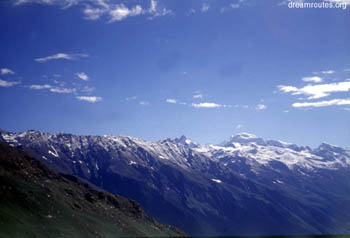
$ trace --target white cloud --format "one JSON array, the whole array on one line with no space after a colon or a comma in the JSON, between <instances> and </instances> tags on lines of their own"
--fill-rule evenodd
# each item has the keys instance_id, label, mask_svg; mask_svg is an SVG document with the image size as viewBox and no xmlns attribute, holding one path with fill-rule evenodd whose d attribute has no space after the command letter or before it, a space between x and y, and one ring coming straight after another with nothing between
<instances>
[{"instance_id":1,"label":"white cloud","mask_svg":"<svg viewBox=\"0 0 350 238\"><path fill-rule=\"evenodd\" d=\"M16 73L10 69L6 68L2 68L0 71L0 73L1 75L12 74L12 75Z\"/></svg>"},{"instance_id":2,"label":"white cloud","mask_svg":"<svg viewBox=\"0 0 350 238\"><path fill-rule=\"evenodd\" d=\"M80 91L83 92L88 93L92 93L95 89L95 87L84 86L82 90Z\"/></svg>"},{"instance_id":3,"label":"white cloud","mask_svg":"<svg viewBox=\"0 0 350 238\"><path fill-rule=\"evenodd\" d=\"M177 100L175 99L166 99L166 102L169 103L176 104L177 102Z\"/></svg>"},{"instance_id":4,"label":"white cloud","mask_svg":"<svg viewBox=\"0 0 350 238\"><path fill-rule=\"evenodd\" d=\"M210 7L209 4L205 3L203 3L201 10L201 12L207 12L208 11Z\"/></svg>"},{"instance_id":5,"label":"white cloud","mask_svg":"<svg viewBox=\"0 0 350 238\"><path fill-rule=\"evenodd\" d=\"M90 102L91 103L95 103L103 100L101 99L103 98L96 96L78 96L76 97L78 100Z\"/></svg>"},{"instance_id":6,"label":"white cloud","mask_svg":"<svg viewBox=\"0 0 350 238\"><path fill-rule=\"evenodd\" d=\"M326 71L321 71L322 74L333 74L336 72L333 70L330 70Z\"/></svg>"},{"instance_id":7,"label":"white cloud","mask_svg":"<svg viewBox=\"0 0 350 238\"><path fill-rule=\"evenodd\" d=\"M320 77L316 76L312 77L304 77L303 76L302 81L307 82L313 82L318 83L323 81L324 80Z\"/></svg>"},{"instance_id":8,"label":"white cloud","mask_svg":"<svg viewBox=\"0 0 350 238\"><path fill-rule=\"evenodd\" d=\"M150 5L148 9L144 8L140 5L135 5L131 7L126 6L122 3L118 4L114 4L107 1L101 0L96 0L91 3L85 6L83 10L83 14L85 15L85 19L92 20L96 20L100 18L105 15L108 17L108 21L109 23L123 20L129 17L143 15L148 15L150 19L161 16L172 15L172 11L168 9L159 7L157 0L150 0Z\"/></svg>"},{"instance_id":9,"label":"white cloud","mask_svg":"<svg viewBox=\"0 0 350 238\"><path fill-rule=\"evenodd\" d=\"M230 6L232 9L236 9L240 7L240 5L238 4L231 3Z\"/></svg>"},{"instance_id":10,"label":"white cloud","mask_svg":"<svg viewBox=\"0 0 350 238\"><path fill-rule=\"evenodd\" d=\"M16 85L20 84L20 82L13 82L2 80L0 78L0 87L12 87Z\"/></svg>"},{"instance_id":11,"label":"white cloud","mask_svg":"<svg viewBox=\"0 0 350 238\"><path fill-rule=\"evenodd\" d=\"M130 101L138 99L137 98L137 96L131 96L133 97L129 97L125 98L126 101Z\"/></svg>"},{"instance_id":12,"label":"white cloud","mask_svg":"<svg viewBox=\"0 0 350 238\"><path fill-rule=\"evenodd\" d=\"M325 71L313 72L313 74L319 74L330 75L336 73L336 71L332 70L323 70Z\"/></svg>"},{"instance_id":13,"label":"white cloud","mask_svg":"<svg viewBox=\"0 0 350 238\"><path fill-rule=\"evenodd\" d=\"M76 60L80 58L84 58L89 56L86 54L71 54L61 53L57 53L57 54L41 58L37 58L34 60L41 63L44 62L51 60L63 59L70 60Z\"/></svg>"},{"instance_id":14,"label":"white cloud","mask_svg":"<svg viewBox=\"0 0 350 238\"><path fill-rule=\"evenodd\" d=\"M76 91L76 89L74 88L51 88L50 91L54 93L66 94L75 93Z\"/></svg>"},{"instance_id":15,"label":"white cloud","mask_svg":"<svg viewBox=\"0 0 350 238\"><path fill-rule=\"evenodd\" d=\"M49 89L53 87L52 86L47 84L43 85L30 85L29 88L35 90Z\"/></svg>"},{"instance_id":16,"label":"white cloud","mask_svg":"<svg viewBox=\"0 0 350 238\"><path fill-rule=\"evenodd\" d=\"M34 3L46 5L57 5L62 7L62 9L65 9L73 6L78 4L80 2L84 2L80 0L15 0L14 6L15 5L22 5L28 3Z\"/></svg>"},{"instance_id":17,"label":"white cloud","mask_svg":"<svg viewBox=\"0 0 350 238\"><path fill-rule=\"evenodd\" d=\"M225 6L220 9L220 13L223 13L231 9L236 9L240 8L240 3L244 2L243 1L239 1L239 3L232 3L227 6Z\"/></svg>"},{"instance_id":18,"label":"white cloud","mask_svg":"<svg viewBox=\"0 0 350 238\"><path fill-rule=\"evenodd\" d=\"M308 85L304 87L300 88L299 88L292 86L286 86L280 85L278 86L279 90L285 93L290 93L293 95L304 95L309 96L308 99L316 99L329 96L331 93L340 92L345 92L350 90L350 82L348 81L344 81L346 82L341 82L328 84Z\"/></svg>"},{"instance_id":19,"label":"white cloud","mask_svg":"<svg viewBox=\"0 0 350 238\"><path fill-rule=\"evenodd\" d=\"M18 0L13 4L18 5L29 3L47 4L48 5L52 4L55 2L52 0Z\"/></svg>"},{"instance_id":20,"label":"white cloud","mask_svg":"<svg viewBox=\"0 0 350 238\"><path fill-rule=\"evenodd\" d=\"M76 73L76 76L81 79L85 81L87 81L89 78L87 74L83 72L79 73Z\"/></svg>"},{"instance_id":21,"label":"white cloud","mask_svg":"<svg viewBox=\"0 0 350 238\"><path fill-rule=\"evenodd\" d=\"M75 88L64 88L54 87L48 84L43 84L45 85L30 85L29 88L33 90L38 90L49 89L50 92L64 94L69 94L77 92Z\"/></svg>"},{"instance_id":22,"label":"white cloud","mask_svg":"<svg viewBox=\"0 0 350 238\"><path fill-rule=\"evenodd\" d=\"M147 106L151 104L150 103L146 101L140 101L139 104L143 106Z\"/></svg>"},{"instance_id":23,"label":"white cloud","mask_svg":"<svg viewBox=\"0 0 350 238\"><path fill-rule=\"evenodd\" d=\"M198 104L192 103L192 107L197 108L215 108L226 107L226 105L224 105L208 102L203 102L205 103L200 103Z\"/></svg>"},{"instance_id":24,"label":"white cloud","mask_svg":"<svg viewBox=\"0 0 350 238\"><path fill-rule=\"evenodd\" d=\"M256 110L263 110L267 108L267 106L263 104L259 104L256 106Z\"/></svg>"},{"instance_id":25,"label":"white cloud","mask_svg":"<svg viewBox=\"0 0 350 238\"><path fill-rule=\"evenodd\" d=\"M240 129L244 127L243 126L242 124L238 124L236 127L236 129Z\"/></svg>"},{"instance_id":26,"label":"white cloud","mask_svg":"<svg viewBox=\"0 0 350 238\"><path fill-rule=\"evenodd\" d=\"M164 8L159 8L156 0L151 0L150 5L150 7L147 13L151 15L150 19L151 18L152 19L156 17L162 16L171 15L173 14L171 10Z\"/></svg>"},{"instance_id":27,"label":"white cloud","mask_svg":"<svg viewBox=\"0 0 350 238\"><path fill-rule=\"evenodd\" d=\"M292 106L295 107L321 107L337 105L350 105L350 99L332 99L334 100L323 101L315 102L311 102L293 103Z\"/></svg>"},{"instance_id":28,"label":"white cloud","mask_svg":"<svg viewBox=\"0 0 350 238\"><path fill-rule=\"evenodd\" d=\"M203 97L203 95L201 94L197 94L193 95L193 98L198 99L202 99Z\"/></svg>"},{"instance_id":29,"label":"white cloud","mask_svg":"<svg viewBox=\"0 0 350 238\"><path fill-rule=\"evenodd\" d=\"M105 15L106 10L102 8L94 8L89 5L84 9L83 10L83 14L85 15L85 19L90 20L96 20L100 18L104 13Z\"/></svg>"},{"instance_id":30,"label":"white cloud","mask_svg":"<svg viewBox=\"0 0 350 238\"><path fill-rule=\"evenodd\" d=\"M192 8L188 11L187 15L194 15L196 12L196 10Z\"/></svg>"},{"instance_id":31,"label":"white cloud","mask_svg":"<svg viewBox=\"0 0 350 238\"><path fill-rule=\"evenodd\" d=\"M135 16L139 15L143 13L143 10L141 6L139 5L137 5L132 8L128 8L123 4L117 4L110 10L109 11L110 18L109 22L121 21L122 20L130 16Z\"/></svg>"}]
</instances>

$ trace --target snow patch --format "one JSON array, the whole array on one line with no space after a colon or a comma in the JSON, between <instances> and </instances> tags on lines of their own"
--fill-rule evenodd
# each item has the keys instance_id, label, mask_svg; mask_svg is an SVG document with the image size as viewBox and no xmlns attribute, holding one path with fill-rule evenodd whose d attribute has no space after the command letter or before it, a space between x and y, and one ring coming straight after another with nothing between
<instances>
[{"instance_id":1,"label":"snow patch","mask_svg":"<svg viewBox=\"0 0 350 238\"><path fill-rule=\"evenodd\" d=\"M48 154L50 154L57 158L59 158L59 156L56 150L52 145L51 147L53 150L54 151L48 150Z\"/></svg>"},{"instance_id":2,"label":"snow patch","mask_svg":"<svg viewBox=\"0 0 350 238\"><path fill-rule=\"evenodd\" d=\"M211 179L212 181L220 184L221 182L222 184L222 181L218 179Z\"/></svg>"},{"instance_id":3,"label":"snow patch","mask_svg":"<svg viewBox=\"0 0 350 238\"><path fill-rule=\"evenodd\" d=\"M273 181L274 184L278 184L276 183L280 184L284 184L284 182L280 180L276 179L278 180Z\"/></svg>"}]
</instances>

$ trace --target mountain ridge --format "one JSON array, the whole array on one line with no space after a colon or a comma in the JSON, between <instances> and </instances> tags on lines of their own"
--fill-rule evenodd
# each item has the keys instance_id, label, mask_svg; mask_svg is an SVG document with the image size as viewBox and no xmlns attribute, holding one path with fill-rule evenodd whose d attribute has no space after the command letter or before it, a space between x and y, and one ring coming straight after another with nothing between
<instances>
[{"instance_id":1,"label":"mountain ridge","mask_svg":"<svg viewBox=\"0 0 350 238\"><path fill-rule=\"evenodd\" d=\"M16 147L21 148L51 167L80 177L110 192L120 194L137 201L145 208L147 213L161 221L175 226L192 235L280 235L303 234L330 234L350 232L349 227L342 218L338 214L344 214L338 201L345 201L342 205L347 204L347 199L350 192L350 183L346 181L349 174L349 151L343 150L335 153L325 146L319 150L302 147L287 147L286 145L249 142L232 144L227 146L203 145L192 146L186 137L151 142L126 136L78 136L70 134L54 134L29 131L30 132L1 134L0 138ZM254 228L250 227L253 222Z\"/></svg>"}]
</instances>

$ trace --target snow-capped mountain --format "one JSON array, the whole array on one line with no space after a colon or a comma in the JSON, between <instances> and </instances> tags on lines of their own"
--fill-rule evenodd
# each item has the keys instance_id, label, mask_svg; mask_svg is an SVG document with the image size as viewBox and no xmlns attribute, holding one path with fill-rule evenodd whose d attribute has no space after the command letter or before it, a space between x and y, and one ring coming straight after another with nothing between
<instances>
[{"instance_id":1,"label":"snow-capped mountain","mask_svg":"<svg viewBox=\"0 0 350 238\"><path fill-rule=\"evenodd\" d=\"M235 135L219 145L200 145L185 137L152 142L125 136L81 136L61 133L57 134L43 133L36 131L27 131L20 133L11 133L0 130L0 139L35 156L49 166L62 172L76 175L110 192L119 194L133 199L140 203L150 215L165 223L173 225L192 235L262 235L348 233L350 229L348 222L350 211L350 180L350 151L325 143L313 149L279 141L266 140L247 133Z\"/></svg>"},{"instance_id":2,"label":"snow-capped mountain","mask_svg":"<svg viewBox=\"0 0 350 238\"><path fill-rule=\"evenodd\" d=\"M308 147L297 146L297 145L280 141L269 140L265 140L254 135L246 133L242 133L237 135L232 136L230 140L221 144L220 146L213 145L209 145L202 147L195 148L196 151L204 153L218 161L227 160L228 156L232 158L231 163L237 162L236 157L245 158L245 162L254 168L258 168L262 166L269 166L276 162L280 162L285 165L291 170L300 168L305 169L312 170L320 168L327 169L334 169L348 167L350 166L350 151L331 145L323 143L317 148L313 150Z\"/></svg>"}]
</instances>

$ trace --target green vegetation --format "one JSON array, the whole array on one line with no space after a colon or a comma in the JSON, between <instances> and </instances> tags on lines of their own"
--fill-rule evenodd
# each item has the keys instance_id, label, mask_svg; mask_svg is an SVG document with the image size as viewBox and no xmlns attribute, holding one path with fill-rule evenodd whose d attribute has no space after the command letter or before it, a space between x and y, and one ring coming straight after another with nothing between
<instances>
[{"instance_id":1,"label":"green vegetation","mask_svg":"<svg viewBox=\"0 0 350 238\"><path fill-rule=\"evenodd\" d=\"M172 227L160 224L148 217L137 203L122 197L93 189L89 185L67 179L53 172L33 158L0 143L0 238L31 237L98 237L163 236L184 236L183 233Z\"/></svg>"}]
</instances>

